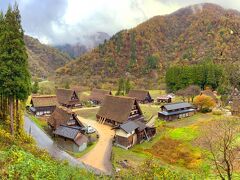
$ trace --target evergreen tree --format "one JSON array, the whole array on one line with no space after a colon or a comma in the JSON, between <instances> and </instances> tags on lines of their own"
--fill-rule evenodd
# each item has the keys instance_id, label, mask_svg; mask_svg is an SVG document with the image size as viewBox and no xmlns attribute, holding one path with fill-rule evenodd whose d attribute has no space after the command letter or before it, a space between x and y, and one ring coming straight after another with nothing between
<instances>
[{"instance_id":1,"label":"evergreen tree","mask_svg":"<svg viewBox=\"0 0 240 180\"><path fill-rule=\"evenodd\" d=\"M39 85L38 81L35 81L32 87L32 93L37 94L39 90Z\"/></svg>"},{"instance_id":2,"label":"evergreen tree","mask_svg":"<svg viewBox=\"0 0 240 180\"><path fill-rule=\"evenodd\" d=\"M125 82L125 94L128 94L131 88L130 80L128 78Z\"/></svg>"},{"instance_id":3,"label":"evergreen tree","mask_svg":"<svg viewBox=\"0 0 240 180\"><path fill-rule=\"evenodd\" d=\"M19 133L19 127L18 127L20 119L19 112L19 100L25 100L29 96L31 88L30 74L28 70L27 55L25 46L24 41L24 35L23 30L21 26L21 19L19 10L17 5L15 4L13 9L9 6L4 18L4 27L2 30L2 34L0 40L1 45L0 52L1 71L0 74L0 81L2 85L2 94L7 98L9 103L10 121L10 129L12 134L14 134L14 118L17 124L16 126Z\"/></svg>"}]
</instances>

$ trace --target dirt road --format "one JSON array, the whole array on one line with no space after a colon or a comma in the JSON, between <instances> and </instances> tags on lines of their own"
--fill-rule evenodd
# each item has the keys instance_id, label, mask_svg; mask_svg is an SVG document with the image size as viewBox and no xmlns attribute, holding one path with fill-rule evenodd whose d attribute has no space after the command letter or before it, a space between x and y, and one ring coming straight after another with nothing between
<instances>
[{"instance_id":1,"label":"dirt road","mask_svg":"<svg viewBox=\"0 0 240 180\"><path fill-rule=\"evenodd\" d=\"M81 161L88 165L89 165L95 168L99 169L104 172L111 175L112 171L111 155L112 149L112 141L115 133L114 130L112 130L110 126L106 125L99 124L97 121L93 120L85 119L81 117L78 117L80 120L82 122L93 127L97 130L99 135L99 139L97 143L93 149L82 157L78 159Z\"/></svg>"}]
</instances>

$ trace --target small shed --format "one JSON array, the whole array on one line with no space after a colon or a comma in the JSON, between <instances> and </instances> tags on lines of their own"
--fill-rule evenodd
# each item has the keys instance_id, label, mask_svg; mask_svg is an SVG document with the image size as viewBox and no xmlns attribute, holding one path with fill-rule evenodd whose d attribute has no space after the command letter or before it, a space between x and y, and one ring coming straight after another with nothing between
<instances>
[{"instance_id":1,"label":"small shed","mask_svg":"<svg viewBox=\"0 0 240 180\"><path fill-rule=\"evenodd\" d=\"M152 103L154 101L151 96L149 92L150 91L142 90L130 90L128 94L128 98L129 97L135 98L139 103Z\"/></svg>"},{"instance_id":2,"label":"small shed","mask_svg":"<svg viewBox=\"0 0 240 180\"><path fill-rule=\"evenodd\" d=\"M75 90L67 89L57 89L57 93L56 91L58 103L62 106L64 106L70 108L77 107L81 106L81 104L78 96L76 91Z\"/></svg>"},{"instance_id":3,"label":"small shed","mask_svg":"<svg viewBox=\"0 0 240 180\"><path fill-rule=\"evenodd\" d=\"M87 148L88 138L83 134L78 130L80 129L75 129L74 127L64 126L65 125L61 125L52 133L54 134L57 139L58 137L58 142L62 142L61 145L63 148L74 152L79 152L84 150Z\"/></svg>"},{"instance_id":4,"label":"small shed","mask_svg":"<svg viewBox=\"0 0 240 180\"><path fill-rule=\"evenodd\" d=\"M106 95L112 95L112 92L109 90L97 89L93 89L89 98L89 100L95 104L101 104L103 102Z\"/></svg>"},{"instance_id":5,"label":"small shed","mask_svg":"<svg viewBox=\"0 0 240 180\"><path fill-rule=\"evenodd\" d=\"M58 104L56 96L48 95L44 95L40 96L32 96L30 104L31 104L30 109L31 112L35 115L39 116L44 115L48 115L52 114Z\"/></svg>"},{"instance_id":6,"label":"small shed","mask_svg":"<svg viewBox=\"0 0 240 180\"><path fill-rule=\"evenodd\" d=\"M160 103L171 103L172 101L172 97L171 97L167 95L163 95L158 97L157 98L157 102Z\"/></svg>"}]
</instances>

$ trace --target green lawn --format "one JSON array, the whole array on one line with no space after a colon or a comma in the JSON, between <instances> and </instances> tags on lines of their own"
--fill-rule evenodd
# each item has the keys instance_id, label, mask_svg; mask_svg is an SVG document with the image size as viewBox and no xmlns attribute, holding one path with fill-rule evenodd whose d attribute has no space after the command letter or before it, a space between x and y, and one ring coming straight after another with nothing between
<instances>
[{"instance_id":1,"label":"green lawn","mask_svg":"<svg viewBox=\"0 0 240 180\"><path fill-rule=\"evenodd\" d=\"M140 107L146 120L148 120L152 117L157 115L159 110L160 110L160 107L155 105L147 104L140 104Z\"/></svg>"},{"instance_id":2,"label":"green lawn","mask_svg":"<svg viewBox=\"0 0 240 180\"><path fill-rule=\"evenodd\" d=\"M135 161L135 164L140 164L146 159L153 156L154 158L158 160L160 166L164 164L165 165L173 166L175 168L183 168L183 171L188 171L186 170L190 168L192 172L201 172L203 176L208 176L210 169L209 163L205 157L205 151L201 149L201 147L196 144L195 140L202 135L200 128L202 128L206 122L222 117L221 116L217 116L210 113L204 114L198 113L193 116L170 122L167 122L157 119L155 123L157 126L157 133L153 139L148 142L146 141L141 144L136 145L127 151L119 148L114 147L113 154L114 152L114 157L113 164L117 164L116 166L119 168L117 161L126 159L129 162ZM148 112L148 114L155 113L151 106L147 105L141 105L142 109ZM169 155L164 155L165 153L164 149L168 148ZM177 159L173 160L175 156Z\"/></svg>"},{"instance_id":3,"label":"green lawn","mask_svg":"<svg viewBox=\"0 0 240 180\"><path fill-rule=\"evenodd\" d=\"M81 109L75 112L79 115L79 116L87 119L96 120L96 115L99 109L100 108L83 109L85 108Z\"/></svg>"}]
</instances>

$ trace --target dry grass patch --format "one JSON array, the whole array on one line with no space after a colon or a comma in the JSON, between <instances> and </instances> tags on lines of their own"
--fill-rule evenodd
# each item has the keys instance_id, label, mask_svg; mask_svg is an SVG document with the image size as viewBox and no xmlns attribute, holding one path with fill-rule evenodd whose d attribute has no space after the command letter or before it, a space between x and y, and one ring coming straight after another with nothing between
<instances>
[{"instance_id":1,"label":"dry grass patch","mask_svg":"<svg viewBox=\"0 0 240 180\"><path fill-rule=\"evenodd\" d=\"M172 139L170 138L164 137L161 139L155 144L154 143L153 147L150 149L145 150L150 153L154 156L163 160L168 163L173 164L179 165L185 167L189 169L193 169L199 167L200 164L202 159L201 154L199 151L193 148L189 145L181 142L182 141Z\"/></svg>"}]
</instances>

